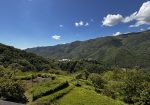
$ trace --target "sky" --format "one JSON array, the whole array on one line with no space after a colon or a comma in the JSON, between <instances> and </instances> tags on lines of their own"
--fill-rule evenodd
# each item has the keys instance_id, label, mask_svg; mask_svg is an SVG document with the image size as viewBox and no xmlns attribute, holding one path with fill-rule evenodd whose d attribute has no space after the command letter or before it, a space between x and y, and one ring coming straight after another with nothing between
<instances>
[{"instance_id":1,"label":"sky","mask_svg":"<svg viewBox=\"0 0 150 105\"><path fill-rule=\"evenodd\" d=\"M113 36L119 35L125 33L142 31L150 29L150 1L144 0L0 0L0 43L1 43L13 46L17 48L23 49L35 47L40 46L51 46L59 44L63 44L78 40L85 40L112 35Z\"/></svg>"}]
</instances>

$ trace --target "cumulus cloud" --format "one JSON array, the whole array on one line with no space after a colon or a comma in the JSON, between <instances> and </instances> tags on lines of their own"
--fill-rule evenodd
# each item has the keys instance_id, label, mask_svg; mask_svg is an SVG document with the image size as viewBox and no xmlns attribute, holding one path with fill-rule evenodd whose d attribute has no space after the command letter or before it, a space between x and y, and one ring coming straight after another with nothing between
<instances>
[{"instance_id":1,"label":"cumulus cloud","mask_svg":"<svg viewBox=\"0 0 150 105\"><path fill-rule=\"evenodd\" d=\"M78 21L80 22L75 22L75 26L78 27L85 26L89 26L89 23L88 22Z\"/></svg>"},{"instance_id":2,"label":"cumulus cloud","mask_svg":"<svg viewBox=\"0 0 150 105\"><path fill-rule=\"evenodd\" d=\"M114 15L110 14L109 14L105 17L104 17L102 22L103 26L112 26L116 25L122 21L123 20L123 16L119 14Z\"/></svg>"},{"instance_id":3,"label":"cumulus cloud","mask_svg":"<svg viewBox=\"0 0 150 105\"><path fill-rule=\"evenodd\" d=\"M137 11L134 17L134 18L136 21L136 23L135 24L130 26L131 27L137 27L144 24L150 25L150 1L148 1L144 3L143 4L139 10L138 13Z\"/></svg>"},{"instance_id":4,"label":"cumulus cloud","mask_svg":"<svg viewBox=\"0 0 150 105\"><path fill-rule=\"evenodd\" d=\"M128 26L131 27L138 27L138 26L146 24L146 25L150 25L150 1L146 1L148 2L143 3L139 10L133 13L129 16L124 17L120 14L115 15L111 14L109 14L105 17L104 18L102 22L103 26L112 26L117 25L117 24L122 22L123 23L127 23L133 21L135 21L135 24Z\"/></svg>"},{"instance_id":5,"label":"cumulus cloud","mask_svg":"<svg viewBox=\"0 0 150 105\"><path fill-rule=\"evenodd\" d=\"M59 35L54 35L53 34L52 39L56 40L60 40L61 36Z\"/></svg>"},{"instance_id":6,"label":"cumulus cloud","mask_svg":"<svg viewBox=\"0 0 150 105\"><path fill-rule=\"evenodd\" d=\"M135 12L129 16L125 17L122 21L123 23L127 23L134 20L136 16L137 12Z\"/></svg>"},{"instance_id":7,"label":"cumulus cloud","mask_svg":"<svg viewBox=\"0 0 150 105\"><path fill-rule=\"evenodd\" d=\"M121 32L117 32L113 34L113 36L117 36L123 34Z\"/></svg>"}]
</instances>

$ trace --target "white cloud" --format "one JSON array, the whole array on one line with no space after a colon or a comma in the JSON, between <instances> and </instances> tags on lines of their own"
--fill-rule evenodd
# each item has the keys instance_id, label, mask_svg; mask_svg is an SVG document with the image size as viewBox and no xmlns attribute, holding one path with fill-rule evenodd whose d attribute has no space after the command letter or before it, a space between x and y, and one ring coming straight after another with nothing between
<instances>
[{"instance_id":1,"label":"white cloud","mask_svg":"<svg viewBox=\"0 0 150 105\"><path fill-rule=\"evenodd\" d=\"M61 36L59 35L54 35L53 34L52 39L56 40L60 40Z\"/></svg>"},{"instance_id":2,"label":"white cloud","mask_svg":"<svg viewBox=\"0 0 150 105\"><path fill-rule=\"evenodd\" d=\"M141 27L140 31L144 31L143 27L142 29Z\"/></svg>"},{"instance_id":3,"label":"white cloud","mask_svg":"<svg viewBox=\"0 0 150 105\"><path fill-rule=\"evenodd\" d=\"M123 34L121 32L117 32L113 34L113 36L117 36Z\"/></svg>"},{"instance_id":4,"label":"white cloud","mask_svg":"<svg viewBox=\"0 0 150 105\"><path fill-rule=\"evenodd\" d=\"M59 25L60 28L65 27L63 25Z\"/></svg>"},{"instance_id":5,"label":"white cloud","mask_svg":"<svg viewBox=\"0 0 150 105\"><path fill-rule=\"evenodd\" d=\"M149 29L150 29L150 27L146 28Z\"/></svg>"},{"instance_id":6,"label":"white cloud","mask_svg":"<svg viewBox=\"0 0 150 105\"><path fill-rule=\"evenodd\" d=\"M127 23L134 20L136 16L137 12L135 12L129 16L125 17L122 22L125 23Z\"/></svg>"},{"instance_id":7,"label":"white cloud","mask_svg":"<svg viewBox=\"0 0 150 105\"><path fill-rule=\"evenodd\" d=\"M149 25L150 25L150 1L146 1L148 2L143 3L139 10L133 13L129 16L123 17L122 15L118 14L117 15L109 14L105 17L104 18L102 22L103 25L106 26L112 26L117 25L117 24L122 22L123 23L127 23L133 21L135 21L135 24L128 26L131 27L137 27L141 25L146 25L144 24Z\"/></svg>"},{"instance_id":8,"label":"white cloud","mask_svg":"<svg viewBox=\"0 0 150 105\"><path fill-rule=\"evenodd\" d=\"M134 17L136 21L136 23L135 24L130 26L131 27L139 27L137 26L144 25L145 24L150 25L150 1L148 1L144 3L143 4L140 8L138 12L136 12L136 15Z\"/></svg>"},{"instance_id":9,"label":"white cloud","mask_svg":"<svg viewBox=\"0 0 150 105\"><path fill-rule=\"evenodd\" d=\"M89 26L89 23L87 21L84 26Z\"/></svg>"},{"instance_id":10,"label":"white cloud","mask_svg":"<svg viewBox=\"0 0 150 105\"><path fill-rule=\"evenodd\" d=\"M115 15L109 14L105 17L104 17L102 22L103 26L112 26L116 25L122 21L123 20L123 16L119 14Z\"/></svg>"},{"instance_id":11,"label":"white cloud","mask_svg":"<svg viewBox=\"0 0 150 105\"><path fill-rule=\"evenodd\" d=\"M76 22L75 25L77 28L79 25L79 23Z\"/></svg>"},{"instance_id":12,"label":"white cloud","mask_svg":"<svg viewBox=\"0 0 150 105\"><path fill-rule=\"evenodd\" d=\"M84 24L83 21L80 21L78 24L81 26L85 25Z\"/></svg>"},{"instance_id":13,"label":"white cloud","mask_svg":"<svg viewBox=\"0 0 150 105\"><path fill-rule=\"evenodd\" d=\"M89 23L88 22L78 21L80 22L75 22L75 26L78 27L85 26L89 26Z\"/></svg>"}]
</instances>

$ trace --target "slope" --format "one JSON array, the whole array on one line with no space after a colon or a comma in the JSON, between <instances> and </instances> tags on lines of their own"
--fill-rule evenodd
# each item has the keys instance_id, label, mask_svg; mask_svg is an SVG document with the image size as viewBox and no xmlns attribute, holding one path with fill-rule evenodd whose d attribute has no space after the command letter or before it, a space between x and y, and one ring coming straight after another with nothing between
<instances>
[{"instance_id":1,"label":"slope","mask_svg":"<svg viewBox=\"0 0 150 105\"><path fill-rule=\"evenodd\" d=\"M0 44L0 65L5 67L9 67L22 70L24 71L31 70L38 70L36 71L47 70L51 68L50 64L51 65L49 61L42 57L36 55L32 53L28 53L24 51L17 49L13 47L2 44Z\"/></svg>"},{"instance_id":2,"label":"slope","mask_svg":"<svg viewBox=\"0 0 150 105\"><path fill-rule=\"evenodd\" d=\"M130 67L139 66L143 68L148 67L150 67L150 63L149 65L150 59L150 30L142 32L125 34L118 36L110 36L99 38L89 40L85 41L78 41L62 45L51 46L45 47L41 47L26 49L27 52L32 52L47 58L58 59L73 59L77 60L82 59L91 59L103 61L107 64L109 65L125 67Z\"/></svg>"}]
</instances>

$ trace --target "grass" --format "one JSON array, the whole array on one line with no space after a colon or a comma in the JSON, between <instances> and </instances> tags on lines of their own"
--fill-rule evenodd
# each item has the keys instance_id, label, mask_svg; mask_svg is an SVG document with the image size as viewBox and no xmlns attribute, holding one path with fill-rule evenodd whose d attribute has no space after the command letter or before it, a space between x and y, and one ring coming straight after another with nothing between
<instances>
[{"instance_id":1,"label":"grass","mask_svg":"<svg viewBox=\"0 0 150 105\"><path fill-rule=\"evenodd\" d=\"M73 85L72 85L68 87L59 91L47 96L40 98L32 103L31 105L50 105L53 101L58 99L70 92L74 87Z\"/></svg>"},{"instance_id":2,"label":"grass","mask_svg":"<svg viewBox=\"0 0 150 105\"><path fill-rule=\"evenodd\" d=\"M60 81L58 80L50 80L50 81L43 83L39 83L41 84L36 85L27 91L26 90L26 94L29 94L27 95L31 94L30 95L33 94L34 91L34 97L37 97L38 95L38 97L42 94L50 90L55 87L59 84L60 84Z\"/></svg>"},{"instance_id":3,"label":"grass","mask_svg":"<svg viewBox=\"0 0 150 105\"><path fill-rule=\"evenodd\" d=\"M30 89L26 91L26 95L29 99L29 101L28 105L52 105L50 104L59 105L127 105L122 102L115 100L112 99L106 96L99 94L95 92L93 87L88 83L87 82L89 81L79 80L80 84L81 82L81 87L76 87L72 84L76 83L76 81L73 76L69 75L59 75L55 74L56 78L57 79L51 80L49 80L42 83L41 81L39 84L35 85ZM57 87L60 86L58 85L64 82L64 81L68 81L70 85L70 86L63 88L56 90L58 91L51 92L49 93L48 91L52 90ZM34 90L34 97L36 97L34 101L32 102L33 99L32 94ZM48 94L44 94L48 92ZM43 72L42 74L44 74ZM39 79L41 79L40 77Z\"/></svg>"},{"instance_id":4,"label":"grass","mask_svg":"<svg viewBox=\"0 0 150 105\"><path fill-rule=\"evenodd\" d=\"M114 100L108 97L98 94L92 90L88 90L84 88L80 87L77 87L75 88L63 97L62 98L58 100L58 105L125 105L125 104L119 101Z\"/></svg>"},{"instance_id":5,"label":"grass","mask_svg":"<svg viewBox=\"0 0 150 105\"><path fill-rule=\"evenodd\" d=\"M43 86L39 88L40 87L35 88L38 90L34 92L33 100L35 100L43 96L46 96L53 93L58 91L69 86L68 83L69 82L64 82L62 83L55 85L57 86L53 85L50 89L50 87L45 87Z\"/></svg>"},{"instance_id":6,"label":"grass","mask_svg":"<svg viewBox=\"0 0 150 105\"><path fill-rule=\"evenodd\" d=\"M34 83L33 87L29 87L31 88L27 90L25 94L28 98L29 99L29 103L32 102L33 99L36 100L36 99L42 97L44 93L45 94L49 93L49 91L56 90L59 86L66 81L70 81L72 78L70 76L58 75L57 76L54 80L48 80L48 79L45 81L34 84L36 83ZM53 76L56 76L54 75L50 74ZM43 78L38 78L41 79ZM56 89L54 89L55 87ZM33 94L34 91L34 95ZM36 97L34 98L32 97Z\"/></svg>"}]
</instances>

